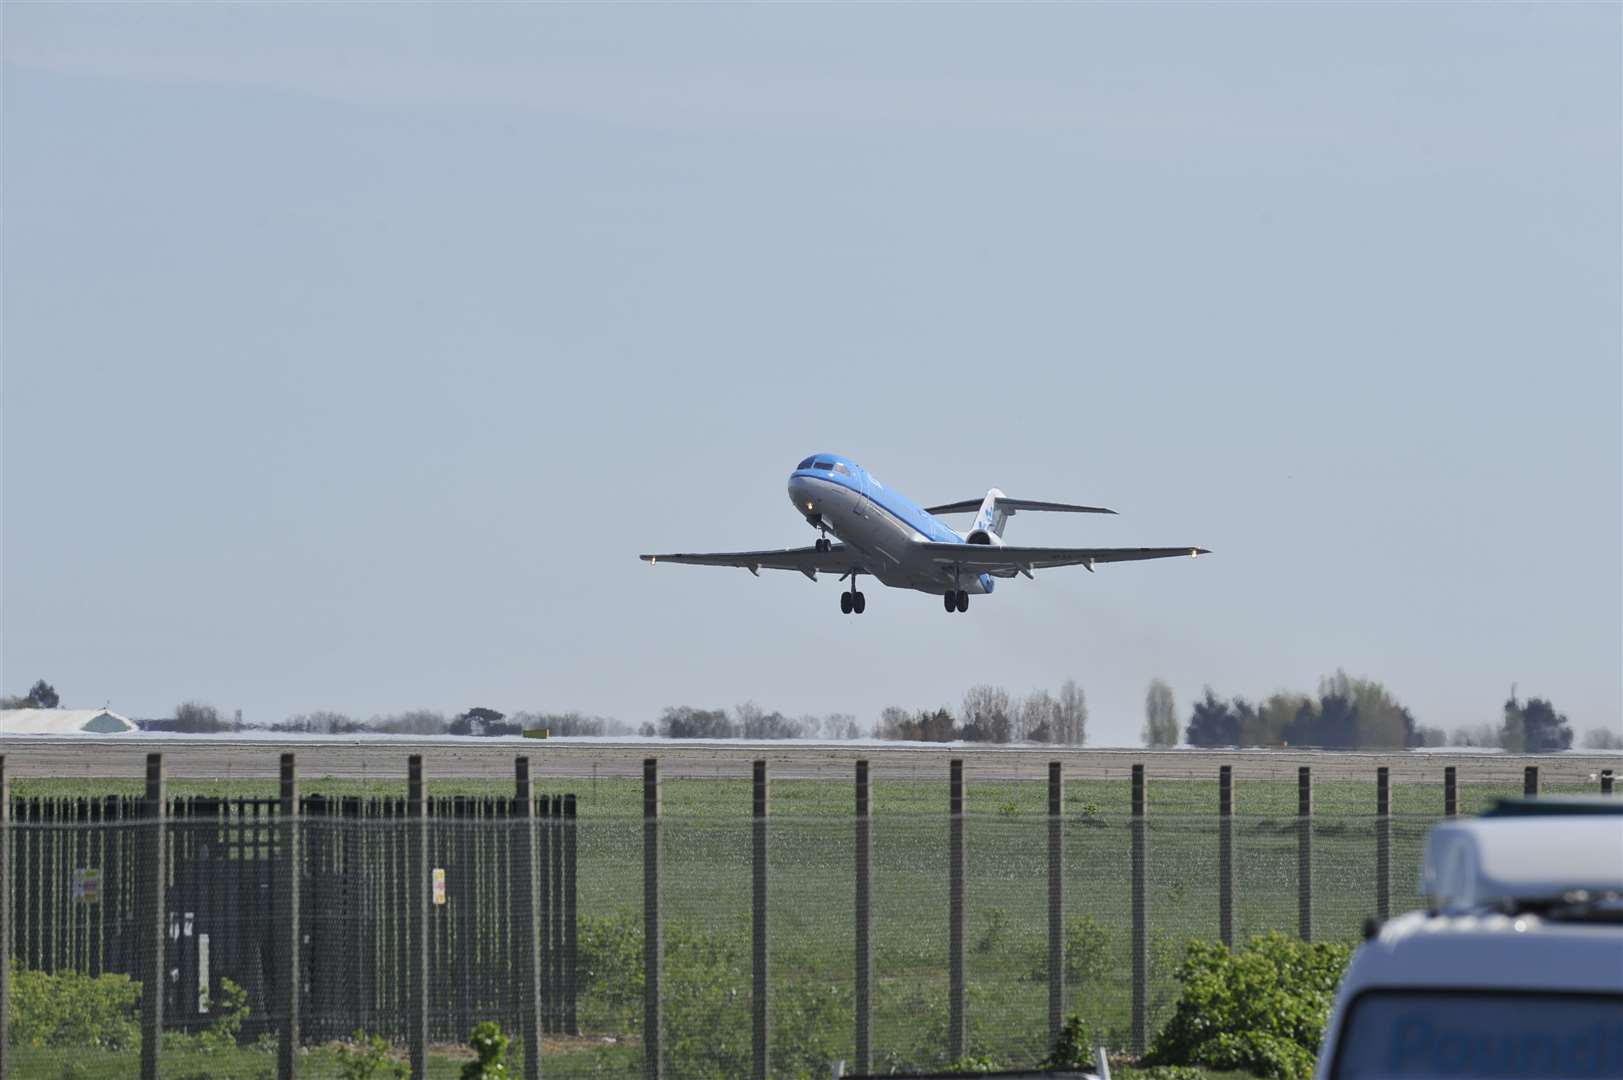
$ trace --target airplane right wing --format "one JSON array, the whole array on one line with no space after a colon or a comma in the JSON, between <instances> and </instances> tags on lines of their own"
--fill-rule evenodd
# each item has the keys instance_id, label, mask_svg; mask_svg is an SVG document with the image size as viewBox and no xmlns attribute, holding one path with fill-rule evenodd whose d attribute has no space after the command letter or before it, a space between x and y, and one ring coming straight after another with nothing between
<instances>
[{"instance_id":1,"label":"airplane right wing","mask_svg":"<svg viewBox=\"0 0 1623 1080\"><path fill-rule=\"evenodd\" d=\"M1208 549L1193 547L1165 548L1067 548L947 543L919 543L915 549L922 552L934 563L976 573L1004 571L1029 573L1032 569L1079 565L1091 570L1094 564L1180 557L1194 557L1209 553Z\"/></svg>"}]
</instances>

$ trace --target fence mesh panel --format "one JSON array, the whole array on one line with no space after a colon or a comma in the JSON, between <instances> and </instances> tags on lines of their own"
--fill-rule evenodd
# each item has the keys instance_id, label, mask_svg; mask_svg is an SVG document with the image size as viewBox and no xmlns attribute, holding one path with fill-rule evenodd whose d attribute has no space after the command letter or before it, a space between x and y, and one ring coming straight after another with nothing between
<instances>
[{"instance_id":1,"label":"fence mesh panel","mask_svg":"<svg viewBox=\"0 0 1623 1080\"><path fill-rule=\"evenodd\" d=\"M648 826L629 799L578 820L551 794L537 798L528 819L509 798L433 798L425 818L411 818L404 798L305 799L296 823L281 819L275 799L174 798L162 825L145 818L141 799L15 799L6 831L12 1076L60 1080L67 1051L87 1075L140 1076L149 990L162 998L160 1076L275 1076L288 1017L288 974L296 969L300 1076L337 1077L360 1055L402 1060L423 1041L430 1077L457 1075L474 1025L493 1020L511 1040L508 1063L521 1068L527 1015L537 1017L542 1057L550 1076L644 1075ZM1390 914L1420 906L1418 870L1426 832L1442 815L1395 787L1397 814L1383 820L1373 810L1373 785L1329 790L1308 823L1294 814L1294 788L1283 781L1254 811L1219 819L1212 788L1185 786L1135 821L1120 786L1068 785L1061 824L1063 1014L1080 1013L1095 1039L1120 1050L1145 1050L1177 1001L1176 972L1188 940L1218 941L1223 923L1221 851L1229 849L1235 942L1273 930L1295 936L1307 898L1315 940L1351 942L1380 903L1383 849ZM658 824L662 1059L667 1077L733 1077L752 1073L755 1048L757 824L750 819L747 782L727 780L725 801L694 791ZM818 1078L858 1063L858 820L849 810L796 797L764 823L769 1075ZM968 789L961 890L964 1052L1008 1068L1036 1067L1050 1049L1050 844L1055 835L1040 782L1005 785L992 798ZM953 825L946 802L876 784L871 823L871 1071L929 1070L953 1062ZM1143 934L1135 937L1135 842L1141 851ZM1135 961L1142 959L1143 1039L1135 1026Z\"/></svg>"}]
</instances>

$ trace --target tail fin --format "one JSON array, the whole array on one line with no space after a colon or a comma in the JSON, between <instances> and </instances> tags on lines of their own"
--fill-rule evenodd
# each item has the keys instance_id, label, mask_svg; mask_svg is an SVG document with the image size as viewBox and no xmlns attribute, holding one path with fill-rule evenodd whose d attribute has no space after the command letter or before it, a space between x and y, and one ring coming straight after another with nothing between
<instances>
[{"instance_id":1,"label":"tail fin","mask_svg":"<svg viewBox=\"0 0 1623 1080\"><path fill-rule=\"evenodd\" d=\"M971 530L973 532L986 532L1001 538L1011 511L1004 503L1004 493L995 487L988 491L980 507Z\"/></svg>"}]
</instances>

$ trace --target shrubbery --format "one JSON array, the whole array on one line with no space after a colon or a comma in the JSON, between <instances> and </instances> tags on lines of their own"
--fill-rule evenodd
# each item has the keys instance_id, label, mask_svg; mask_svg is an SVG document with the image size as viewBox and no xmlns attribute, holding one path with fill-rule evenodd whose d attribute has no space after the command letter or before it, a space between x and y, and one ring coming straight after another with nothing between
<instances>
[{"instance_id":1,"label":"shrubbery","mask_svg":"<svg viewBox=\"0 0 1623 1080\"><path fill-rule=\"evenodd\" d=\"M73 973L52 974L21 969L13 965L10 1008L10 1037L16 1045L33 1047L90 1048L117 1051L131 1050L139 1044L140 1034L137 1009L142 987L127 976L107 974L95 977Z\"/></svg>"},{"instance_id":2,"label":"shrubbery","mask_svg":"<svg viewBox=\"0 0 1623 1080\"><path fill-rule=\"evenodd\" d=\"M1225 1070L1246 1070L1262 1076L1293 1079L1311 1076L1337 988L1352 953L1349 945L1304 942L1272 932L1233 952L1220 944L1192 941L1177 976L1183 990L1173 1015L1158 1036L1145 1062L1152 1065L1196 1065Z\"/></svg>"}]
</instances>

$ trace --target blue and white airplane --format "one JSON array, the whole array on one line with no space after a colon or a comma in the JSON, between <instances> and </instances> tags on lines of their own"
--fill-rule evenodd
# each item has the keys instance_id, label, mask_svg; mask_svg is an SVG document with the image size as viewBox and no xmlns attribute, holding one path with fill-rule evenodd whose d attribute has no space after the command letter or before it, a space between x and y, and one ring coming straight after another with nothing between
<instances>
[{"instance_id":1,"label":"blue and white airplane","mask_svg":"<svg viewBox=\"0 0 1623 1080\"><path fill-rule=\"evenodd\" d=\"M1080 564L1091 572L1094 564L1208 554L1200 547L1156 548L1067 548L1011 546L1002 539L1008 519L1017 511L1037 511L1114 514L1106 508L1009 498L994 487L984 498L921 508L846 457L818 453L800 462L788 479L788 494L798 513L823 534L812 547L727 553L641 555L643 561L741 567L758 576L761 569L796 570L815 581L819 573L837 574L850 585L839 600L842 613L863 613L866 596L856 588L858 575L867 574L890 586L942 595L946 612L966 612L970 593L991 594L996 578L1033 577L1033 570ZM959 534L934 516L973 512L977 513L969 532Z\"/></svg>"}]
</instances>

